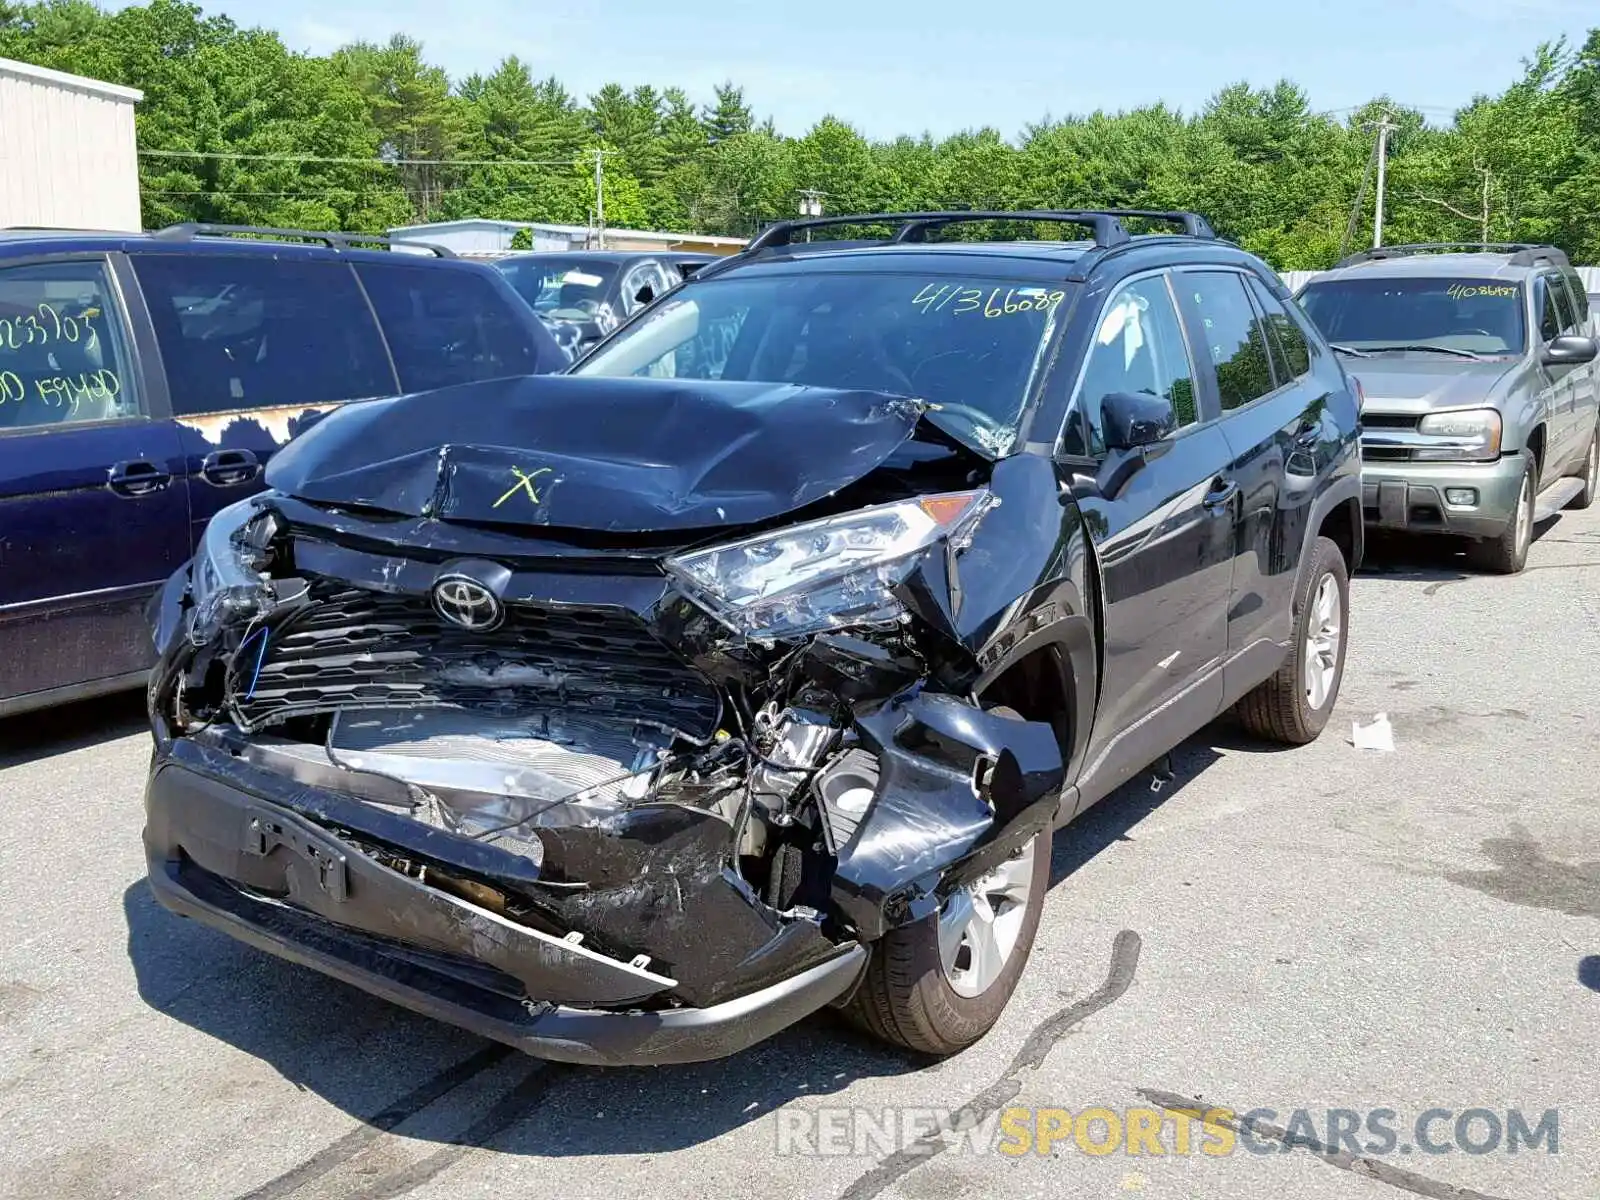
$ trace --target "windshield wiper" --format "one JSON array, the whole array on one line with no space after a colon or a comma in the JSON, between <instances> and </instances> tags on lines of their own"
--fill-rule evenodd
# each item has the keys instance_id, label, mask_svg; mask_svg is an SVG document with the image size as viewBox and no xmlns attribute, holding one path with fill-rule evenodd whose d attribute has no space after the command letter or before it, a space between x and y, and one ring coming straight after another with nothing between
<instances>
[{"instance_id":1,"label":"windshield wiper","mask_svg":"<svg viewBox=\"0 0 1600 1200\"><path fill-rule=\"evenodd\" d=\"M1399 344L1370 347L1372 353L1396 351L1435 352L1462 357L1476 361L1486 361L1486 356L1470 350L1426 344Z\"/></svg>"},{"instance_id":2,"label":"windshield wiper","mask_svg":"<svg viewBox=\"0 0 1600 1200\"><path fill-rule=\"evenodd\" d=\"M1366 350L1358 349L1344 345L1330 343L1330 349L1337 353L1352 356L1366 358L1374 357L1372 353Z\"/></svg>"}]
</instances>

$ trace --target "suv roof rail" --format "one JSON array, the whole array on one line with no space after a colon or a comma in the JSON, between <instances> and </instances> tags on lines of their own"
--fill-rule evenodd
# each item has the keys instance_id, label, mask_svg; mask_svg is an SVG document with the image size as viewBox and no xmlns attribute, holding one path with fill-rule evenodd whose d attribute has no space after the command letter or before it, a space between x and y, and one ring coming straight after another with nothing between
<instances>
[{"instance_id":1,"label":"suv roof rail","mask_svg":"<svg viewBox=\"0 0 1600 1200\"><path fill-rule=\"evenodd\" d=\"M1335 270L1363 263L1420 254L1450 252L1505 253L1510 255L1510 266L1530 266L1541 262L1559 266L1570 265L1567 255L1558 248L1541 244L1521 242L1432 242L1401 244L1379 247L1359 252L1338 262Z\"/></svg>"},{"instance_id":2,"label":"suv roof rail","mask_svg":"<svg viewBox=\"0 0 1600 1200\"><path fill-rule=\"evenodd\" d=\"M430 243L402 241L382 236L338 231L318 231L239 225L188 222L168 226L153 232L150 236L165 241L188 241L200 236L252 236L318 242L337 250L368 246L396 247L401 245L430 253L440 258L456 258L455 252L446 247Z\"/></svg>"},{"instance_id":3,"label":"suv roof rail","mask_svg":"<svg viewBox=\"0 0 1600 1200\"><path fill-rule=\"evenodd\" d=\"M985 221L1054 222L1083 226L1090 231L1095 247L1106 248L1130 241L1130 235L1119 219L1124 216L1167 221L1181 226L1186 236L1214 239L1216 235L1207 221L1197 213L1172 211L1124 209L1038 210L1009 211L991 210L962 210L850 214L775 222L751 240L744 249L746 254L792 244L795 233L829 226L882 224L900 226L890 238L870 240L897 242L922 241L927 231L952 224Z\"/></svg>"}]
</instances>

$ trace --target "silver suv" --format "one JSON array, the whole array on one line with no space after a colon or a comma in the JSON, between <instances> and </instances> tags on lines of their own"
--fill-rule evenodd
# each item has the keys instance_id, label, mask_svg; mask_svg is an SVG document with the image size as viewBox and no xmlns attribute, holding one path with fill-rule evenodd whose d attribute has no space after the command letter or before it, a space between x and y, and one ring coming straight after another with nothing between
<instances>
[{"instance_id":1,"label":"silver suv","mask_svg":"<svg viewBox=\"0 0 1600 1200\"><path fill-rule=\"evenodd\" d=\"M1470 560L1490 571L1515 574L1525 565L1534 524L1565 507L1588 508L1600 483L1600 396L1588 296L1564 253L1546 245L1421 245L1387 246L1356 255L1305 285L1296 298L1341 356L1363 389L1363 511L1369 527L1466 536Z\"/></svg>"}]
</instances>

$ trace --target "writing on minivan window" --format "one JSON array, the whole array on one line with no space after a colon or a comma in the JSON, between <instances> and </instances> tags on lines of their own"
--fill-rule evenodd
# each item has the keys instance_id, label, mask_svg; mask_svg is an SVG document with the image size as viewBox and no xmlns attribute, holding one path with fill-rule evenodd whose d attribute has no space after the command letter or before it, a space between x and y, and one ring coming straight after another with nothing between
<instances>
[{"instance_id":1,"label":"writing on minivan window","mask_svg":"<svg viewBox=\"0 0 1600 1200\"><path fill-rule=\"evenodd\" d=\"M1042 288L1012 288L1004 290L994 287L986 296L982 288L966 288L959 285L930 283L921 289L911 301L912 306L925 313L948 311L955 316L978 312L988 319L1021 313L1050 311L1064 299L1064 291L1048 291Z\"/></svg>"},{"instance_id":2,"label":"writing on minivan window","mask_svg":"<svg viewBox=\"0 0 1600 1200\"><path fill-rule=\"evenodd\" d=\"M47 302L40 302L34 311L11 317L0 317L0 352L19 350L25 346L45 346L55 342L82 343L87 350L98 346L97 333L90 320L99 315L99 309L92 307L85 308L77 315L65 314Z\"/></svg>"},{"instance_id":3,"label":"writing on minivan window","mask_svg":"<svg viewBox=\"0 0 1600 1200\"><path fill-rule=\"evenodd\" d=\"M1516 296L1518 291L1515 285L1504 285L1484 284L1472 285L1456 283L1447 287L1447 295L1453 299L1467 299L1477 297L1499 297L1508 298Z\"/></svg>"},{"instance_id":4,"label":"writing on minivan window","mask_svg":"<svg viewBox=\"0 0 1600 1200\"><path fill-rule=\"evenodd\" d=\"M14 371L0 371L0 405L20 404L31 397L51 408L67 408L74 412L87 401L108 402L121 393L122 385L117 373L106 368L91 372L81 372L74 376L62 375L39 377L26 382Z\"/></svg>"}]
</instances>

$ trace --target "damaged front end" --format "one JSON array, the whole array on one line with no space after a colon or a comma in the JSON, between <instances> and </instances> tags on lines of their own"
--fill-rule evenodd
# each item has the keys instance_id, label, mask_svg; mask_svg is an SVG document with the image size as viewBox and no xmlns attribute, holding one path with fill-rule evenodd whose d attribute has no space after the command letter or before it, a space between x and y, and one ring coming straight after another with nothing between
<instances>
[{"instance_id":1,"label":"damaged front end","mask_svg":"<svg viewBox=\"0 0 1600 1200\"><path fill-rule=\"evenodd\" d=\"M589 541L318 504L274 490L218 514L192 567L171 579L152 613L161 657L149 693L158 746L148 794L147 848L154 887L167 906L397 1001L547 1057L601 1063L694 1061L733 1052L850 993L877 937L935 912L945 895L1009 857L1051 821L1063 776L1056 729L984 708L971 694L979 669L954 620L960 557L996 499L982 486L895 499L689 549L600 551Z\"/></svg>"}]
</instances>

